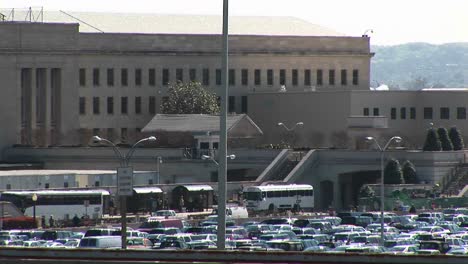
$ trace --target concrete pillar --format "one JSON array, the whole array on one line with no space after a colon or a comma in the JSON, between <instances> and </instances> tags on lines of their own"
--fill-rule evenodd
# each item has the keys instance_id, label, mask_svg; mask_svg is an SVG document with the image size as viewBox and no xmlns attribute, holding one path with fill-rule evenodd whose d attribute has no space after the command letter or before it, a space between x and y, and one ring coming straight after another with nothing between
<instances>
[{"instance_id":1,"label":"concrete pillar","mask_svg":"<svg viewBox=\"0 0 468 264\"><path fill-rule=\"evenodd\" d=\"M49 69L44 69L45 73L44 72L45 77L44 84L44 92L45 90L44 96L42 101L43 103L42 107L43 111L43 116L44 116L42 133L43 137L42 141L44 146L49 146L51 143L51 130L52 116L51 118L52 112L52 87L53 83L51 79L52 77L52 71Z\"/></svg>"},{"instance_id":2,"label":"concrete pillar","mask_svg":"<svg viewBox=\"0 0 468 264\"><path fill-rule=\"evenodd\" d=\"M30 134L29 132L30 142L32 145L36 145L37 121L37 117L36 112L37 108L36 104L37 104L36 98L37 94L36 89L36 77L37 79L36 73L36 69L32 68L31 69L31 85L29 88L29 95L28 102L30 107L29 108L29 120L26 121L29 122Z\"/></svg>"}]
</instances>

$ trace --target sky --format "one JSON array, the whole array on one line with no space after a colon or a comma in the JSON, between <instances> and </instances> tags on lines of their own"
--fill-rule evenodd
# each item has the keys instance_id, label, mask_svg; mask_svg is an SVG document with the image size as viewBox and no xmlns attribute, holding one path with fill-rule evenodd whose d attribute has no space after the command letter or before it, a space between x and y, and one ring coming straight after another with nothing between
<instances>
[{"instance_id":1,"label":"sky","mask_svg":"<svg viewBox=\"0 0 468 264\"><path fill-rule=\"evenodd\" d=\"M300 18L312 23L327 27L350 36L359 36L366 32L371 38L371 45L393 45L411 42L426 42L436 44L455 42L468 42L468 0L320 0L290 0L286 1L272 0L230 0L229 5L229 16L291 16ZM9 8L43 7L45 11L74 11L132 13L180 14L222 15L223 0L80 0L74 1L66 0L0 0L0 9Z\"/></svg>"}]
</instances>

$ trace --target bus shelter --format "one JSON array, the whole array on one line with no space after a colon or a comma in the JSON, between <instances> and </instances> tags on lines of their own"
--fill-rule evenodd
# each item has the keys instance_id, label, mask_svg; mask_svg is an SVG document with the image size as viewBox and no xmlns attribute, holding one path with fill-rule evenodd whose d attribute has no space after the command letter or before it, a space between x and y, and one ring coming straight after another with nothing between
<instances>
[{"instance_id":1,"label":"bus shelter","mask_svg":"<svg viewBox=\"0 0 468 264\"><path fill-rule=\"evenodd\" d=\"M164 194L161 188L153 186L147 187L134 187L132 196L128 198L128 210L133 213L154 212L158 210L164 209L164 198L165 200Z\"/></svg>"},{"instance_id":2,"label":"bus shelter","mask_svg":"<svg viewBox=\"0 0 468 264\"><path fill-rule=\"evenodd\" d=\"M173 208L177 208L181 212L185 211L192 212L199 212L212 207L213 203L213 188L209 185L179 185L173 189L172 194Z\"/></svg>"}]
</instances>

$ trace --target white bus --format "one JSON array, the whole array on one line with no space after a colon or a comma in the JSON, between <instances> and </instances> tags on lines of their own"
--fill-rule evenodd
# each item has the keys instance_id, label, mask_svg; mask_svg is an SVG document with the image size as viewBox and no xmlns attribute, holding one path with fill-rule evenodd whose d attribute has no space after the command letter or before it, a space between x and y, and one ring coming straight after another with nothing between
<instances>
[{"instance_id":1,"label":"white bus","mask_svg":"<svg viewBox=\"0 0 468 264\"><path fill-rule=\"evenodd\" d=\"M33 216L34 205L35 203L36 217L46 216L48 218L51 214L57 220L61 220L68 217L69 219L73 218L75 214L79 217L86 215L93 219L101 217L103 213L107 213L109 204L110 196L109 191L100 189L89 189L85 190L45 190L23 191L5 191L0 194L0 200L8 201L14 204L24 212L27 216ZM32 198L35 193L37 201L33 202Z\"/></svg>"},{"instance_id":2,"label":"white bus","mask_svg":"<svg viewBox=\"0 0 468 264\"><path fill-rule=\"evenodd\" d=\"M311 210L314 208L314 197L313 186L304 184L291 184L287 185L271 185L253 186L245 187L243 191L246 206L249 211L268 211L272 212L276 210L292 210L297 211L302 209Z\"/></svg>"}]
</instances>

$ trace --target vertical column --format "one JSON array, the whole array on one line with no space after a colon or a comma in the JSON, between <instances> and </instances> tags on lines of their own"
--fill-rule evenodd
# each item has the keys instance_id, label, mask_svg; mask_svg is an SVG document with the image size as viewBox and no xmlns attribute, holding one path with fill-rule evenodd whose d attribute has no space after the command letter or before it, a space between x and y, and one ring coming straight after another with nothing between
<instances>
[{"instance_id":1,"label":"vertical column","mask_svg":"<svg viewBox=\"0 0 468 264\"><path fill-rule=\"evenodd\" d=\"M36 71L36 108L35 106L36 112L36 133L35 137L37 142L36 141L36 145L42 146L46 146L47 142L46 141L46 124L51 119L46 119L47 113L49 108L48 105L48 98L50 94L49 86L48 88L47 83L47 68L37 68Z\"/></svg>"},{"instance_id":2,"label":"vertical column","mask_svg":"<svg viewBox=\"0 0 468 264\"><path fill-rule=\"evenodd\" d=\"M51 138L52 118L52 112L53 96L52 92L53 88L53 79L52 81L53 74L53 70L48 69L44 69L44 91L43 104L42 106L44 118L43 121L43 146L47 146L51 145Z\"/></svg>"},{"instance_id":3,"label":"vertical column","mask_svg":"<svg viewBox=\"0 0 468 264\"><path fill-rule=\"evenodd\" d=\"M31 80L29 90L29 97L27 101L28 101L29 107L29 119L30 135L29 133L30 142L33 146L37 144L36 136L37 130L37 116L36 112L37 108L36 103L37 105L37 94L36 90L37 74L36 70L38 69L31 68Z\"/></svg>"},{"instance_id":4,"label":"vertical column","mask_svg":"<svg viewBox=\"0 0 468 264\"><path fill-rule=\"evenodd\" d=\"M21 144L31 144L31 137L32 133L31 128L32 123L31 119L32 111L31 105L32 99L31 100L32 82L32 68L22 68L20 73L21 93L21 98L20 96L21 104L21 111L20 109L21 116L20 129L21 133L20 140Z\"/></svg>"},{"instance_id":5,"label":"vertical column","mask_svg":"<svg viewBox=\"0 0 468 264\"><path fill-rule=\"evenodd\" d=\"M61 111L60 107L61 103L61 86L62 88L61 81L62 81L61 74L61 68L52 68L50 75L50 85L51 89L50 100L50 130L47 131L49 135L51 145L55 145L59 143L60 139L61 131Z\"/></svg>"}]
</instances>

